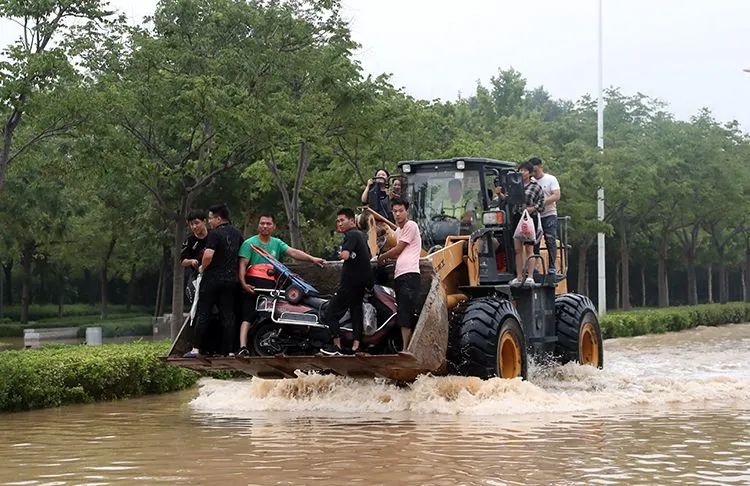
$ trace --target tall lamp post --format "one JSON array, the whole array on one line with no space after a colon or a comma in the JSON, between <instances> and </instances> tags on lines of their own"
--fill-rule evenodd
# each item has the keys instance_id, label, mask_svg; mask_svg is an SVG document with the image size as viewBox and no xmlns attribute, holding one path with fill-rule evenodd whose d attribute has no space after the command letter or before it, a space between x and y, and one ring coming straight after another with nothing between
<instances>
[{"instance_id":1,"label":"tall lamp post","mask_svg":"<svg viewBox=\"0 0 750 486\"><path fill-rule=\"evenodd\" d=\"M598 82L597 125L597 144L601 155L604 149L603 120L603 69L602 26L602 0L598 0ZM605 236L602 231L597 234L598 278L598 311L600 316L606 315L606 278L605 255ZM599 221L603 222L605 217L604 194L604 189L600 186L597 192L597 216Z\"/></svg>"}]
</instances>

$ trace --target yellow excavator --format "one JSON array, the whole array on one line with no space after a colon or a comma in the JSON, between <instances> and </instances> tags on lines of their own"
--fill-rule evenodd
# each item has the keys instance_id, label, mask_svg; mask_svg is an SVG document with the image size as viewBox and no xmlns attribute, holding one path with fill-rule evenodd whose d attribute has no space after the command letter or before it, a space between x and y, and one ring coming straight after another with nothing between
<instances>
[{"instance_id":1,"label":"yellow excavator","mask_svg":"<svg viewBox=\"0 0 750 486\"><path fill-rule=\"evenodd\" d=\"M325 295L334 293L342 263L330 262L323 269L303 262L287 266L302 283L276 289L258 299L258 311L264 311L270 326L255 334L255 357L182 358L182 354L191 348L189 329L184 325L165 360L172 364L198 370L233 370L265 378L294 378L298 372L328 372L357 377L382 377L407 382L422 374L451 374L480 377L527 378L529 357L603 367L602 337L598 317L590 298L567 291L568 254L566 217L559 218L555 273L548 273L549 255L542 237L539 251L524 262L524 274L534 279L534 284L510 285L516 274L511 214L525 203L523 183L514 163L486 158L458 157L450 159L398 162L399 175L406 198L410 201L410 216L420 227L423 245L421 262L422 292L417 308L421 309L409 346L403 352L395 341L400 330L394 329L394 345L375 348L373 353L348 356L321 356L314 345L287 353L282 345L285 332L298 332L303 327L310 336L324 327L312 313L300 311L301 300L325 305ZM358 219L361 230L366 231L372 256L381 253L395 245L395 224L366 207ZM392 266L380 270L380 282L386 291L393 278ZM501 187L505 196L501 203L495 196L495 187ZM384 328L376 322L370 332Z\"/></svg>"}]
</instances>

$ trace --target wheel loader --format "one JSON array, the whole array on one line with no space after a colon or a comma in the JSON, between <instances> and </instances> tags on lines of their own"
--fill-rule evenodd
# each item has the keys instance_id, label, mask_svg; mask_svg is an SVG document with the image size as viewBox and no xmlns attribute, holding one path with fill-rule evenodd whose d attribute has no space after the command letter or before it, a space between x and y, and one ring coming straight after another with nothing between
<instances>
[{"instance_id":1,"label":"wheel loader","mask_svg":"<svg viewBox=\"0 0 750 486\"><path fill-rule=\"evenodd\" d=\"M372 353L349 356L322 356L313 352L244 357L182 358L182 354L191 348L189 327L184 325L165 360L169 363L197 370L233 370L264 378L285 378L297 376L298 371L330 372L355 377L383 377L399 381L411 381L421 374L450 374L488 378L527 378L529 359L554 360L603 367L603 342L597 314L589 297L567 292L566 276L568 264L567 217L559 218L557 243L556 273L547 273L549 256L543 237L538 252L524 262L524 273L534 279L534 285L510 286L516 274L511 214L526 203L522 179L514 163L486 158L457 157L449 159L398 162L398 167L404 195L410 202L410 217L420 227L423 249L420 264L422 292L417 308L421 309L410 343L404 351L387 346ZM295 285L270 291L273 298L297 302L324 302L320 297L334 293L342 262L329 262L323 269L303 262L287 265L296 279L315 285ZM373 257L396 245L394 224L368 208L362 208L358 221L359 228L366 232ZM274 303L267 321L298 332L302 324L307 329L326 326L305 314L279 310ZM393 285L393 265L378 269L380 284ZM502 202L495 198L494 187L502 187L505 197Z\"/></svg>"}]
</instances>

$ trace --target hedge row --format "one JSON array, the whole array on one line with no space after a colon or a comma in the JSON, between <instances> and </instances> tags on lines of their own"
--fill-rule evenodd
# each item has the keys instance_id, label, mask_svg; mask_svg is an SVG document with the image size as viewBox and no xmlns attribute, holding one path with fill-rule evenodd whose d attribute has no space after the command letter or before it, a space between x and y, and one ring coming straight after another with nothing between
<instances>
[{"instance_id":1,"label":"hedge row","mask_svg":"<svg viewBox=\"0 0 750 486\"><path fill-rule=\"evenodd\" d=\"M617 312L609 313L601 319L603 338L624 337L678 331L699 326L711 326L734 323L750 322L750 303L734 302L725 304L709 304L659 309L641 309L625 312Z\"/></svg>"},{"instance_id":2,"label":"hedge row","mask_svg":"<svg viewBox=\"0 0 750 486\"><path fill-rule=\"evenodd\" d=\"M63 316L98 316L101 311L100 305L78 304L66 304L63 308ZM41 305L31 305L29 311L29 319L35 321L46 319L56 319L58 315L58 306L54 304L45 304ZM9 319L16 322L20 320L21 310L21 305L3 306L3 315L5 319ZM127 312L148 313L150 309L140 306L132 306L130 311L126 311L127 306L123 305L109 305L109 312L114 313L123 314Z\"/></svg>"},{"instance_id":3,"label":"hedge row","mask_svg":"<svg viewBox=\"0 0 750 486\"><path fill-rule=\"evenodd\" d=\"M67 322L43 322L24 325L18 324L0 324L0 337L23 337L25 329L29 328L34 329L44 329L62 327L73 327L78 326L77 337L85 337L85 328L94 326L102 327L103 337L140 336L152 335L152 316L142 316L134 317L126 314L127 317L116 318L119 316L114 316L105 321L101 321L97 316L97 319L81 317L79 321L71 320Z\"/></svg>"},{"instance_id":4,"label":"hedge row","mask_svg":"<svg viewBox=\"0 0 750 486\"><path fill-rule=\"evenodd\" d=\"M155 343L135 343L99 346L60 346L29 350L0 352L0 411L16 411L104 400L111 400L179 390L192 386L199 377L197 373L161 362L158 358L168 352L170 342L164 341Z\"/></svg>"}]
</instances>

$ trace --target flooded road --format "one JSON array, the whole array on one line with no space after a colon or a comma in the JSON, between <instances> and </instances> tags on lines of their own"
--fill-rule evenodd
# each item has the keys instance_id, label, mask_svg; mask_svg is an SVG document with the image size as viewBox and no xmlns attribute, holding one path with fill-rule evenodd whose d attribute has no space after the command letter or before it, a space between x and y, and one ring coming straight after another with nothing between
<instances>
[{"instance_id":1,"label":"flooded road","mask_svg":"<svg viewBox=\"0 0 750 486\"><path fill-rule=\"evenodd\" d=\"M307 376L294 380L203 381L199 390L119 402L76 406L0 416L0 484L110 484L114 482L264 484L352 484L408 483L413 484L750 484L750 324L691 330L676 334L612 340L605 342L605 371L571 365L550 368L532 367L530 382L425 376L409 387L399 388L382 381L358 381L334 376Z\"/></svg>"}]
</instances>

